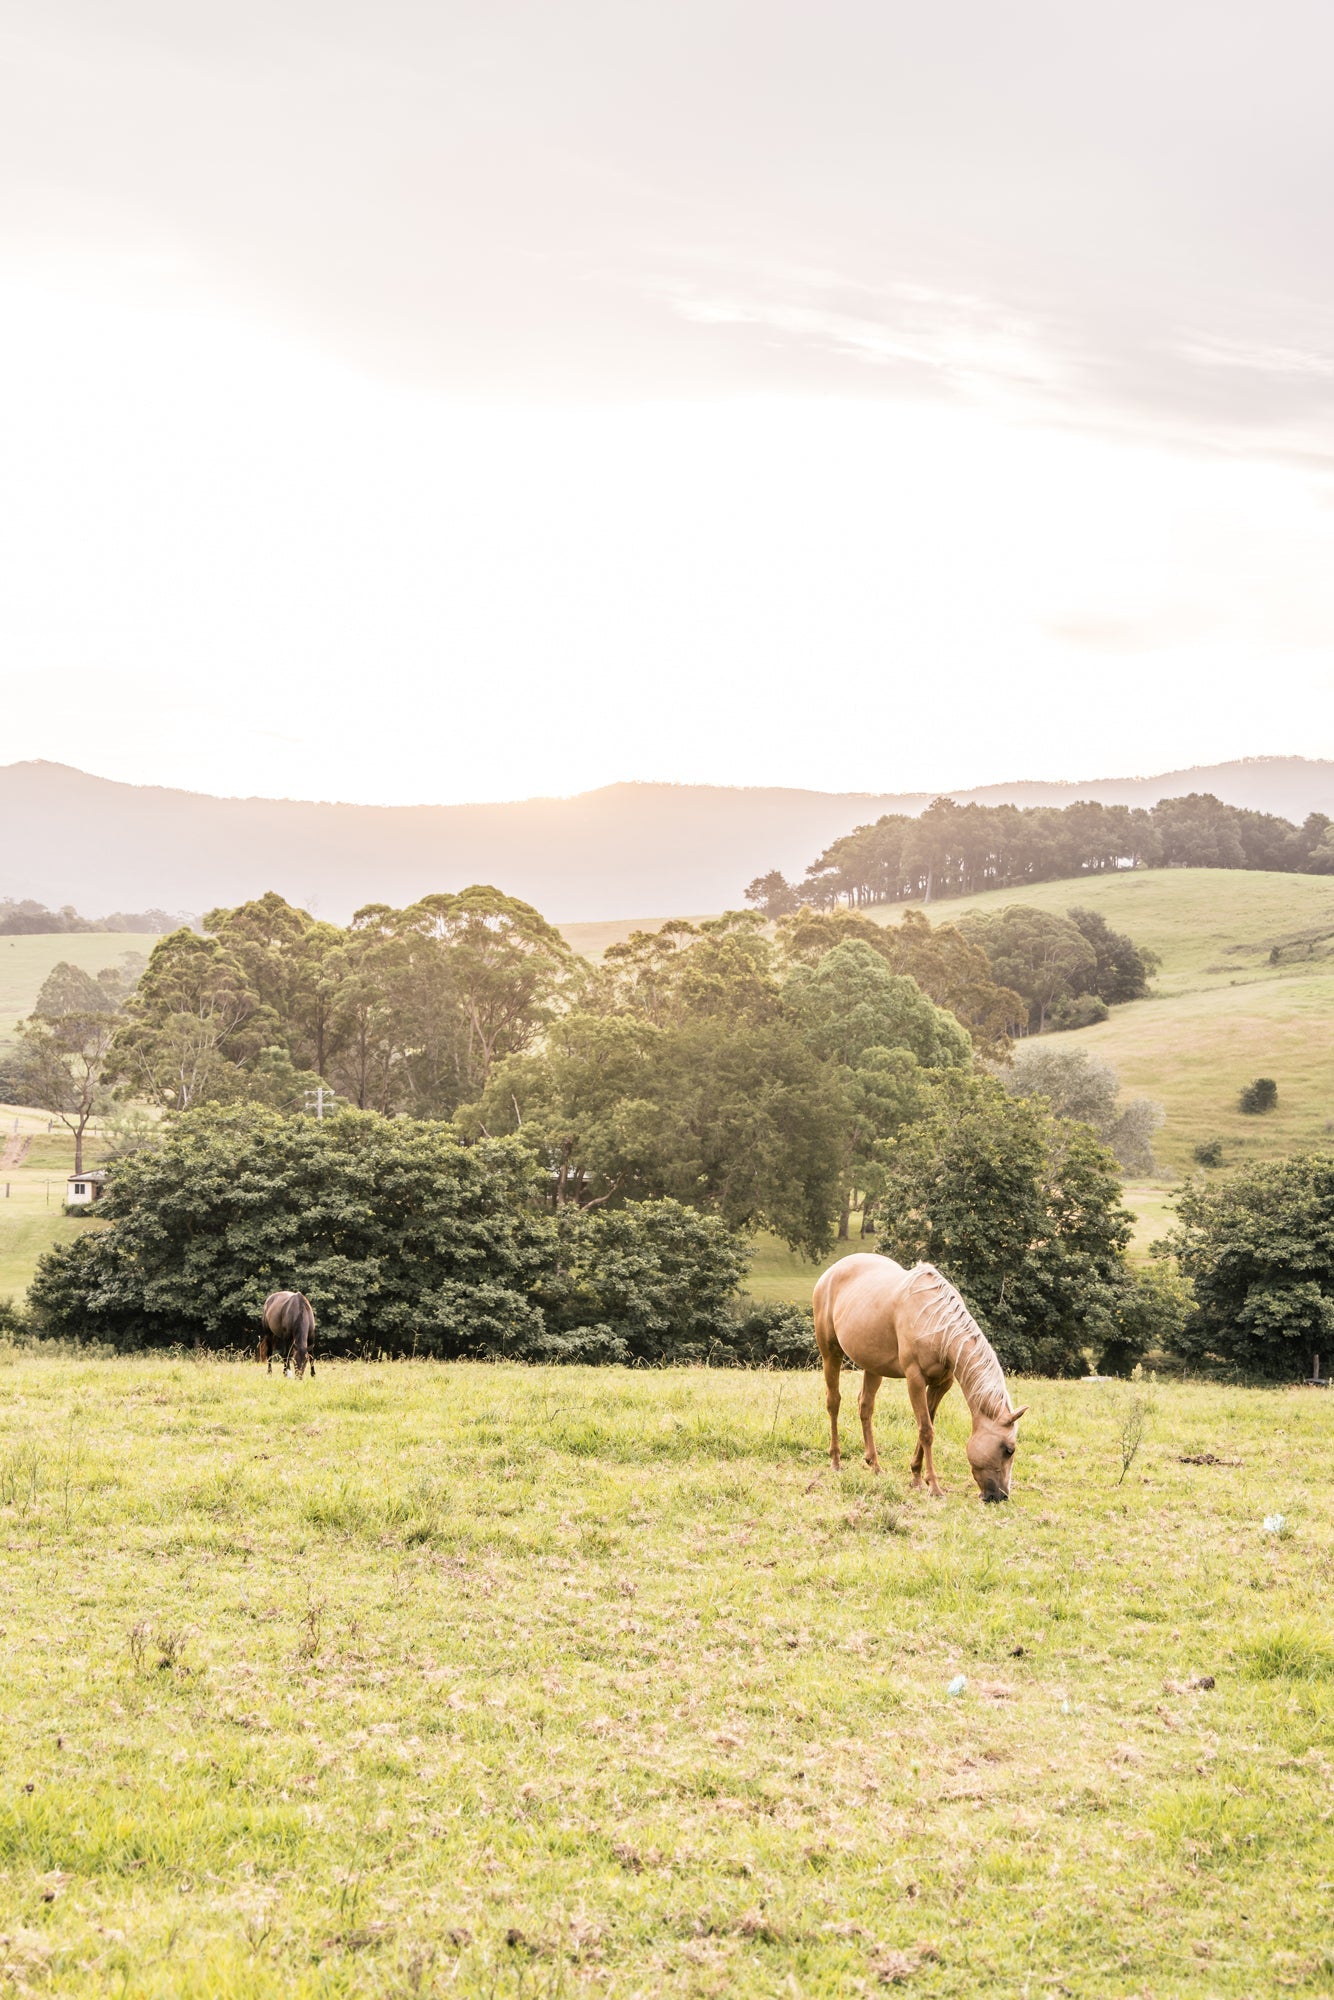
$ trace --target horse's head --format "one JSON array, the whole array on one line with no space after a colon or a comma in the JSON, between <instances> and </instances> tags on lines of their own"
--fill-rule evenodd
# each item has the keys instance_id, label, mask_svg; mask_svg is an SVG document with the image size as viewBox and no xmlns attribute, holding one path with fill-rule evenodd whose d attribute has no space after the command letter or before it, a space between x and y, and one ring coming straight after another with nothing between
<instances>
[{"instance_id":1,"label":"horse's head","mask_svg":"<svg viewBox=\"0 0 1334 2000\"><path fill-rule=\"evenodd\" d=\"M1017 1436L1016 1426L1028 1406L1015 1410L1005 1408L993 1415L976 1415L966 1449L971 1471L985 1503L1008 1501Z\"/></svg>"}]
</instances>

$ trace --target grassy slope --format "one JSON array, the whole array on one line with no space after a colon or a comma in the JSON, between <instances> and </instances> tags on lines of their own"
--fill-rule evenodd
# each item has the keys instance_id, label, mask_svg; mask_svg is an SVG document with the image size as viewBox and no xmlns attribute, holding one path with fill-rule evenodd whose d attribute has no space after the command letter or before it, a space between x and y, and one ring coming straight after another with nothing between
<instances>
[{"instance_id":1,"label":"grassy slope","mask_svg":"<svg viewBox=\"0 0 1334 2000\"><path fill-rule=\"evenodd\" d=\"M1117 1486L1128 1391L1035 1383L1010 1508L902 1496L908 1435L901 1388L882 1398L886 1480L827 1471L819 1377L332 1364L301 1386L224 1364L24 1359L0 1367L0 1659L8 1724L0 1748L0 1967L17 1992L82 1996L368 1996L711 1995L838 2000L906 1975L921 1996L1053 1994L1224 2000L1332 1984L1323 1886L1334 1874L1328 1779L1334 1751L1334 1656L1326 1615L1334 1549L1327 1398L1196 1388L1158 1388L1142 1454ZM962 1480L960 1409L952 1396L940 1413L945 1480ZM1206 1450L1240 1466L1184 1466L1178 1455ZM1280 1508L1292 1539L1264 1535L1260 1517Z\"/></svg>"},{"instance_id":2,"label":"grassy slope","mask_svg":"<svg viewBox=\"0 0 1334 2000\"><path fill-rule=\"evenodd\" d=\"M1189 1171L1193 1146L1202 1139L1222 1137L1228 1164L1283 1155L1301 1146L1326 1144L1334 1123L1334 956L1301 965L1268 966L1269 947L1283 935L1324 925L1334 929L1334 878L1184 869L1040 885L1018 896L1010 891L933 906L937 922L973 909L996 909L1018 900L1061 913L1076 903L1099 910L1112 924L1159 953L1163 962L1152 999L1115 1009L1108 1023L1079 1033L1078 1045L1115 1063L1128 1090L1161 1100L1168 1118L1155 1148L1166 1165ZM1263 1118L1248 1117L1235 1109L1240 1088L1258 1073L1273 1076L1279 1085L1279 1110Z\"/></svg>"},{"instance_id":3,"label":"grassy slope","mask_svg":"<svg viewBox=\"0 0 1334 2000\"><path fill-rule=\"evenodd\" d=\"M21 1138L27 1141L21 1164L0 1164L0 1298L21 1296L30 1284L39 1256L55 1242L69 1240L97 1224L86 1218L67 1218L63 1212L67 1180L73 1166L73 1139L58 1123L49 1135L45 1115L0 1106L0 1137L5 1141L3 1157L8 1158L13 1147L13 1122L18 1119ZM96 1140L85 1139L85 1167L95 1164L101 1152Z\"/></svg>"},{"instance_id":4,"label":"grassy slope","mask_svg":"<svg viewBox=\"0 0 1334 2000\"><path fill-rule=\"evenodd\" d=\"M59 961L71 962L92 973L117 963L126 951L148 955L157 941L155 936L119 933L85 933L72 935L0 937L0 1041L11 1035L19 1019L30 1012L45 977Z\"/></svg>"}]
</instances>

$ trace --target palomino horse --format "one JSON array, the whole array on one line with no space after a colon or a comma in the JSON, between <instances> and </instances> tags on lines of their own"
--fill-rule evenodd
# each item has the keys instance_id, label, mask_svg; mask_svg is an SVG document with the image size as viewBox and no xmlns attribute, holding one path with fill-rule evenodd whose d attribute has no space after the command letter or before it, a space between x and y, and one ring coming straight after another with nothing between
<instances>
[{"instance_id":1,"label":"palomino horse","mask_svg":"<svg viewBox=\"0 0 1334 2000\"><path fill-rule=\"evenodd\" d=\"M904 1378L918 1427L918 1445L911 1464L914 1486L921 1487L923 1464L931 1493L941 1495L932 1457L935 1409L956 1380L973 1416L966 1456L984 1502L1008 1500L1018 1421L1027 1407L1012 1409L998 1358L955 1288L933 1266L919 1263L910 1271L884 1256L861 1254L842 1258L821 1276L814 1290L814 1330L822 1357L831 1430L831 1459L836 1472L840 1467L838 1424L841 1367L844 1357L864 1371L858 1405L868 1466L880 1472L871 1424L876 1395L885 1376Z\"/></svg>"},{"instance_id":2,"label":"palomino horse","mask_svg":"<svg viewBox=\"0 0 1334 2000\"><path fill-rule=\"evenodd\" d=\"M309 1359L311 1379L315 1376L312 1346L315 1329L315 1318L308 1299L300 1292L280 1291L269 1295L264 1304L257 1359L268 1362L268 1373L272 1372L273 1350L288 1342L283 1371L285 1376L291 1373L294 1362L297 1378L302 1376Z\"/></svg>"}]
</instances>

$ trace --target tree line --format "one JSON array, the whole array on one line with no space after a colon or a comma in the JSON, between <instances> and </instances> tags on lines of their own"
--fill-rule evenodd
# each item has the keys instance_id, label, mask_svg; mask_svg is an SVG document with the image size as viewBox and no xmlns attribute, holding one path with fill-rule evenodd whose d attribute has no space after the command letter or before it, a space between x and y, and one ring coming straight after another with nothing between
<instances>
[{"instance_id":1,"label":"tree line","mask_svg":"<svg viewBox=\"0 0 1334 2000\"><path fill-rule=\"evenodd\" d=\"M1126 1266L1115 1090L1083 1089L1102 1124L1064 1114L1082 1102L1068 1080L1011 1075L1009 1026L1029 1013L1025 995L1000 984L981 942L913 911L889 929L853 911L799 911L774 931L752 910L636 934L591 966L532 908L484 885L398 910L372 905L344 928L322 923L271 894L160 940L132 994L60 967L23 1032L20 1060L57 1059L86 1031L104 1089L146 1100L158 1113L114 1169L105 1233L48 1257L32 1298L48 1325L71 1333L82 1322L121 1342L172 1323L234 1338L255 1285L301 1282L323 1319L396 1352L431 1328L437 1351L551 1354L661 1358L707 1339L735 1358L775 1358L775 1340L803 1343L786 1308L735 1334L744 1234L766 1228L813 1257L854 1226L904 1262L928 1257L962 1285L1010 1367L1068 1373L1088 1351L1131 1354L1162 1334L1165 1292ZM709 1306L662 1306L662 1286L695 1259L714 1274ZM620 1272L639 1304L612 1306L566 1284L573 1270ZM505 1277L510 1239L548 1246L522 1285ZM415 1277L388 1243L410 1216L423 1244ZM467 1250L457 1233L478 1173L490 1189ZM320 1127L301 1115L322 1088L347 1108ZM1043 920L1067 928L1095 966L1099 952L1068 919Z\"/></svg>"},{"instance_id":2,"label":"tree line","mask_svg":"<svg viewBox=\"0 0 1334 2000\"><path fill-rule=\"evenodd\" d=\"M7 1066L7 1094L54 1109L77 1133L118 1094L173 1115L203 1103L255 1102L292 1114L321 1098L386 1115L452 1120L465 1140L514 1135L545 1157L555 1209L671 1197L713 1211L738 1229L767 1227L812 1255L857 1212L868 1228L883 1208L884 1150L922 1110L945 1072L1009 1058L1011 1038L1084 998L1143 991L1144 961L1094 913L1064 917L1017 907L970 932L911 912L889 929L854 911L798 912L770 934L754 911L635 934L591 966L530 906L484 884L399 909L373 904L343 928L311 917L272 893L160 939L132 991L121 974L55 968Z\"/></svg>"},{"instance_id":3,"label":"tree line","mask_svg":"<svg viewBox=\"0 0 1334 2000\"><path fill-rule=\"evenodd\" d=\"M1312 812L1300 826L1276 815L1231 806L1208 793L1162 800L1150 809L1078 801L1064 808L966 805L938 796L920 816L886 815L835 840L811 865L801 883L789 883L777 869L752 880L744 898L774 919L807 904L816 909L934 900L1136 867L1187 867L1334 873L1334 826L1327 815Z\"/></svg>"},{"instance_id":4,"label":"tree line","mask_svg":"<svg viewBox=\"0 0 1334 2000\"><path fill-rule=\"evenodd\" d=\"M116 932L146 935L168 933L183 920L157 908L136 912L116 911L104 917L92 919L83 917L69 904L55 911L33 899L15 899L7 897L0 900L0 935L49 935Z\"/></svg>"}]
</instances>

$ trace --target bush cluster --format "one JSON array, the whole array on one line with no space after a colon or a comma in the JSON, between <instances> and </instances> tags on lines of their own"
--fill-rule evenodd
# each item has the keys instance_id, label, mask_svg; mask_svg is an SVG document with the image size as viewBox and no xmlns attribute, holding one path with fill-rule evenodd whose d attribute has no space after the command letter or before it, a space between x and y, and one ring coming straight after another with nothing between
<instances>
[{"instance_id":1,"label":"bush cluster","mask_svg":"<svg viewBox=\"0 0 1334 2000\"><path fill-rule=\"evenodd\" d=\"M260 1106L202 1107L171 1122L162 1145L121 1162L98 1213L111 1225L46 1253L30 1291L31 1310L41 1331L127 1350L189 1344L231 1349L256 1339L262 1300L274 1289L301 1289L312 1299L324 1351L598 1362L749 1359L759 1335L739 1329L735 1302L747 1259L744 1245L722 1222L667 1199L610 1210L544 1212L536 1197L532 1156L511 1140L462 1146L440 1124L349 1112L323 1123L286 1117Z\"/></svg>"},{"instance_id":2,"label":"bush cluster","mask_svg":"<svg viewBox=\"0 0 1334 2000\"><path fill-rule=\"evenodd\" d=\"M1305 1379L1314 1353L1334 1357L1334 1154L1312 1154L1248 1167L1218 1182L1190 1186L1178 1200L1179 1225L1167 1240L1194 1291L1194 1307L1174 1345L1189 1359L1210 1364L1223 1362L1251 1374L1279 1380Z\"/></svg>"}]
</instances>

